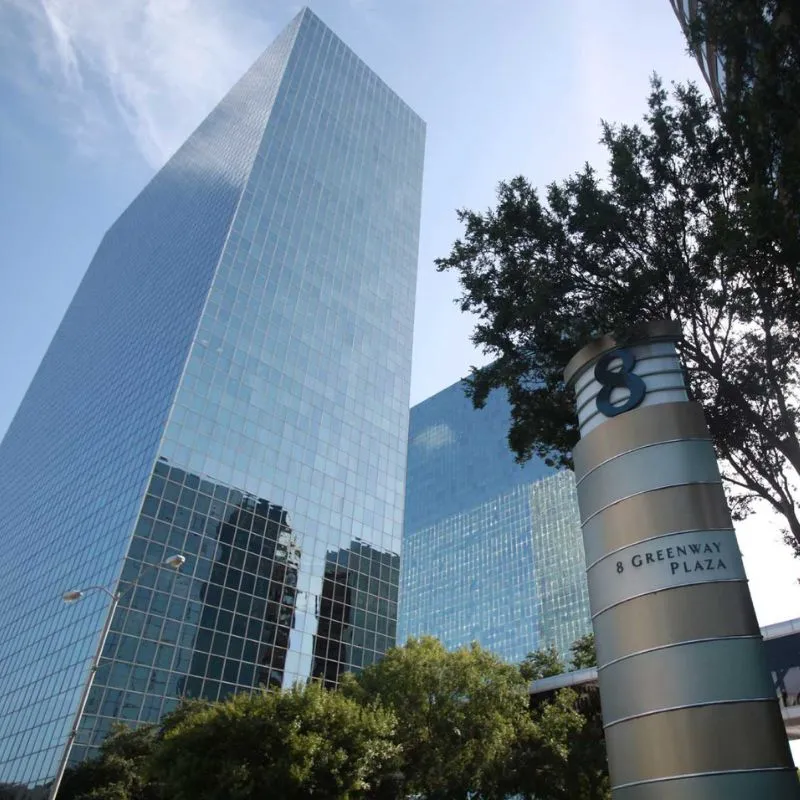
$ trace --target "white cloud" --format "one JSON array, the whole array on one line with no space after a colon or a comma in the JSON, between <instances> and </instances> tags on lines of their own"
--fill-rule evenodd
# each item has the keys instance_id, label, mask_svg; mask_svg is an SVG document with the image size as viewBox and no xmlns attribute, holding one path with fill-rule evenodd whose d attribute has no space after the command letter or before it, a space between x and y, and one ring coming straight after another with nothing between
<instances>
[{"instance_id":1,"label":"white cloud","mask_svg":"<svg viewBox=\"0 0 800 800\"><path fill-rule=\"evenodd\" d=\"M237 10L231 0L0 0L0 27L24 32L15 54L3 47L4 70L25 93L37 93L36 101L58 113L56 119L85 151L107 150L118 145L120 129L126 133L145 159L153 166L160 166L271 41L276 30L266 17L254 17ZM26 65L16 57L21 47L34 56L40 81L31 81Z\"/></svg>"},{"instance_id":2,"label":"white cloud","mask_svg":"<svg viewBox=\"0 0 800 800\"><path fill-rule=\"evenodd\" d=\"M438 423L425 428L411 439L411 446L418 446L424 448L427 452L431 452L446 447L456 444L456 435L450 426L444 423Z\"/></svg>"}]
</instances>

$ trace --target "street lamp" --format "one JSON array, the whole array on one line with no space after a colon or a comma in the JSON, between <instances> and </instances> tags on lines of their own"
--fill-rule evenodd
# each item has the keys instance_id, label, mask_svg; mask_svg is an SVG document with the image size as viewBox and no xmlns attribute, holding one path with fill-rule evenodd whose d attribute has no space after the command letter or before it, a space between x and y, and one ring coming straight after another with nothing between
<instances>
[{"instance_id":1,"label":"street lamp","mask_svg":"<svg viewBox=\"0 0 800 800\"><path fill-rule=\"evenodd\" d=\"M177 571L186 563L186 557L181 554L174 554L157 564L149 564L144 567L133 581L129 583L125 590L112 592L107 586L94 585L78 590L70 590L63 593L62 599L65 604L72 605L79 601L92 591L101 591L110 598L109 608L93 659L91 663L90 673L84 687L57 773L51 786L49 800L55 799L61 784L77 734L78 729L99 664L102 653L116 609L121 599L136 586L145 573L151 569L167 567Z\"/></svg>"}]
</instances>

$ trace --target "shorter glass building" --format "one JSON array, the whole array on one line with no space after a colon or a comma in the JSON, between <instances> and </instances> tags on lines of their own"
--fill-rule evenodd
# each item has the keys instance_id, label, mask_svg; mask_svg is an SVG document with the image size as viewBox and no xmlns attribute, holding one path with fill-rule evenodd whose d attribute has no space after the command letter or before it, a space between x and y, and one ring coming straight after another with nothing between
<instances>
[{"instance_id":1,"label":"shorter glass building","mask_svg":"<svg viewBox=\"0 0 800 800\"><path fill-rule=\"evenodd\" d=\"M511 410L503 392L492 392L484 409L475 410L460 381L411 409L398 642L403 643L408 636L435 635L450 649L476 641L509 661L519 661L531 651L552 645L565 657L573 641L591 630L583 546L573 473L552 470L536 459L519 466L507 444Z\"/></svg>"}]
</instances>

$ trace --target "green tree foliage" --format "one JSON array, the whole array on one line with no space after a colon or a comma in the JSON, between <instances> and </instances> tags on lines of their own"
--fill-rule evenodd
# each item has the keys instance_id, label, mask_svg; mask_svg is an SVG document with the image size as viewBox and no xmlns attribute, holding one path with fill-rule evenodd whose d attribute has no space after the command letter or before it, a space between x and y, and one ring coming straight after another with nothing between
<instances>
[{"instance_id":1,"label":"green tree foliage","mask_svg":"<svg viewBox=\"0 0 800 800\"><path fill-rule=\"evenodd\" d=\"M524 176L499 184L496 206L483 213L467 210L457 212L465 231L448 256L437 260L438 270L455 270L462 285L461 308L479 316L472 341L497 359L489 367L473 369L468 388L475 405L481 407L492 389L505 386L513 409L509 443L521 461L538 454L552 464L569 466L578 434L572 394L565 389L562 370L573 354L592 338L606 332L623 334L642 321L671 318L681 321L684 335L681 352L692 397L703 406L738 518L747 514L754 499L763 498L785 519L791 542L800 546L800 530L794 482L800 469L800 441L798 437L798 356L800 352L800 284L797 279L797 230L764 211L764 192L753 183L753 171L738 142L720 125L714 105L693 86L676 86L671 97L655 78L643 127L603 125L602 140L609 154L608 177L603 179L589 166L564 181L550 185L543 198Z\"/></svg>"},{"instance_id":2,"label":"green tree foliage","mask_svg":"<svg viewBox=\"0 0 800 800\"><path fill-rule=\"evenodd\" d=\"M559 652L553 644L547 647L528 654L520 665L520 672L526 680L533 681L562 674L565 670L565 666Z\"/></svg>"},{"instance_id":3,"label":"green tree foliage","mask_svg":"<svg viewBox=\"0 0 800 800\"><path fill-rule=\"evenodd\" d=\"M610 791L599 697L596 689L562 689L547 697L534 699L531 710L532 734L529 739L521 738L518 742L508 770L507 797L515 794L530 800L610 800Z\"/></svg>"},{"instance_id":4,"label":"green tree foliage","mask_svg":"<svg viewBox=\"0 0 800 800\"><path fill-rule=\"evenodd\" d=\"M449 652L433 637L410 639L406 645L389 651L382 660L364 670L358 678L345 684L344 692L362 702L377 702L394 711L398 721L397 733L402 759L397 769L402 776L401 795L412 795L431 800L472 797L477 798L503 797L498 790L516 741L530 732L527 683L518 670L477 646Z\"/></svg>"},{"instance_id":5,"label":"green tree foliage","mask_svg":"<svg viewBox=\"0 0 800 800\"><path fill-rule=\"evenodd\" d=\"M407 796L420 800L501 800L513 795L541 800L607 800L599 705L591 692L566 690L531 700L524 670L507 664L477 646L448 653L436 639L424 638L393 650L358 676L347 675L340 690L327 690L316 683L286 691L237 696L218 703L188 702L164 719L160 726L116 730L103 746L98 758L68 771L59 796L61 800L260 800L265 797L331 800L396 800ZM548 650L530 662L564 669L556 653ZM572 648L584 660L590 647L586 638Z\"/></svg>"},{"instance_id":6,"label":"green tree foliage","mask_svg":"<svg viewBox=\"0 0 800 800\"><path fill-rule=\"evenodd\" d=\"M532 741L519 741L514 761L516 768L514 773L518 791L531 800L607 800L610 796L604 736L598 689L595 685L576 689L565 689L531 698L531 714L535 733ZM555 648L551 647L530 653L521 666L522 674L530 674L532 664L534 679L559 674L566 669ZM593 632L575 641L571 648L570 669L583 669L597 665Z\"/></svg>"},{"instance_id":7,"label":"green tree foliage","mask_svg":"<svg viewBox=\"0 0 800 800\"><path fill-rule=\"evenodd\" d=\"M157 746L158 740L158 726L145 726L133 729L120 723L103 743L98 757L80 764L67 770L58 793L59 800L160 800L164 797L159 786L146 778L147 765Z\"/></svg>"},{"instance_id":8,"label":"green tree foliage","mask_svg":"<svg viewBox=\"0 0 800 800\"><path fill-rule=\"evenodd\" d=\"M566 671L566 666L554 644L528 654L520 665L520 671L527 680L532 681L561 674ZM580 670L597 666L597 659L594 634L591 632L581 637L573 643L570 649L571 656L570 661L570 670Z\"/></svg>"},{"instance_id":9,"label":"green tree foliage","mask_svg":"<svg viewBox=\"0 0 800 800\"><path fill-rule=\"evenodd\" d=\"M797 235L800 204L800 35L800 14L795 0L705 0L698 6L701 12L690 30L689 43L692 50L709 45L711 51L720 55L724 66L723 92L720 105L725 126L746 166L752 186L754 205L763 219L783 241L783 248L776 256L795 259L788 266L796 270L798 262Z\"/></svg>"},{"instance_id":10,"label":"green tree foliage","mask_svg":"<svg viewBox=\"0 0 800 800\"><path fill-rule=\"evenodd\" d=\"M590 632L576 640L571 647L571 657L572 669L579 670L597 666L597 657L594 633Z\"/></svg>"},{"instance_id":11,"label":"green tree foliage","mask_svg":"<svg viewBox=\"0 0 800 800\"><path fill-rule=\"evenodd\" d=\"M351 799L367 796L371 783L397 755L394 714L370 704L360 704L338 692L326 690L316 683L286 691L239 695L225 701L198 709L167 729L150 765L151 774L160 783L170 800L261 800L266 796L290 800L309 797Z\"/></svg>"}]
</instances>

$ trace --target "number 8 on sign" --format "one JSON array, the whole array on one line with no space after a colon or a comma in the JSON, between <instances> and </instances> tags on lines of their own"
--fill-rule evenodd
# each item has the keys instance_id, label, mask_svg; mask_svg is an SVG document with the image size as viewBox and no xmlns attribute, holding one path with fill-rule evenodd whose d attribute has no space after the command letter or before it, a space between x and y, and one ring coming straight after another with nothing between
<instances>
[{"instance_id":1,"label":"number 8 on sign","mask_svg":"<svg viewBox=\"0 0 800 800\"><path fill-rule=\"evenodd\" d=\"M597 363L594 372L594 377L602 387L596 398L596 404L598 411L607 417L613 417L636 408L643 401L646 391L646 387L642 378L632 372L636 359L632 352L624 349L618 349L605 354ZM629 395L625 402L618 404L611 404L611 393L614 388L627 388ZM623 363L620 370L615 371L609 370L609 365L615 360L619 360Z\"/></svg>"}]
</instances>

